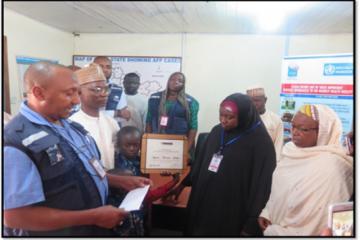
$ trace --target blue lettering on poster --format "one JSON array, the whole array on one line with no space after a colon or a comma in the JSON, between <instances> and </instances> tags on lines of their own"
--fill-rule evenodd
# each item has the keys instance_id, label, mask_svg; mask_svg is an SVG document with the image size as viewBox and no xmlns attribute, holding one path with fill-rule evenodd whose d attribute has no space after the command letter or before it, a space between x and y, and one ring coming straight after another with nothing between
<instances>
[{"instance_id":1,"label":"blue lettering on poster","mask_svg":"<svg viewBox=\"0 0 360 240\"><path fill-rule=\"evenodd\" d=\"M324 66L323 75L326 76L349 76L353 75L353 64L351 63L325 63Z\"/></svg>"}]
</instances>

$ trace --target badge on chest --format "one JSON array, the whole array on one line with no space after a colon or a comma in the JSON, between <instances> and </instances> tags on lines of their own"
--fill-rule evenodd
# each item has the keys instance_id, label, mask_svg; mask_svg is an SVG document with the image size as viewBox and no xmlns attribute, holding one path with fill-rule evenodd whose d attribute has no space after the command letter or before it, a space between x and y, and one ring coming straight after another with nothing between
<instances>
[{"instance_id":1,"label":"badge on chest","mask_svg":"<svg viewBox=\"0 0 360 240\"><path fill-rule=\"evenodd\" d=\"M53 166L60 162L64 160L64 158L57 144L56 144L53 146L49 147L46 151L50 161L50 165Z\"/></svg>"},{"instance_id":2,"label":"badge on chest","mask_svg":"<svg viewBox=\"0 0 360 240\"><path fill-rule=\"evenodd\" d=\"M166 116L161 116L160 122L160 126L165 127L168 125L168 117Z\"/></svg>"},{"instance_id":3,"label":"badge on chest","mask_svg":"<svg viewBox=\"0 0 360 240\"><path fill-rule=\"evenodd\" d=\"M97 173L100 178L102 179L106 176L106 172L105 171L98 160L96 158L92 158L90 161L91 164L94 169Z\"/></svg>"},{"instance_id":4,"label":"badge on chest","mask_svg":"<svg viewBox=\"0 0 360 240\"><path fill-rule=\"evenodd\" d=\"M223 157L224 156L219 153L215 153L213 156L209 166L208 169L210 171L217 173L218 170L220 166L220 164L223 158Z\"/></svg>"}]
</instances>

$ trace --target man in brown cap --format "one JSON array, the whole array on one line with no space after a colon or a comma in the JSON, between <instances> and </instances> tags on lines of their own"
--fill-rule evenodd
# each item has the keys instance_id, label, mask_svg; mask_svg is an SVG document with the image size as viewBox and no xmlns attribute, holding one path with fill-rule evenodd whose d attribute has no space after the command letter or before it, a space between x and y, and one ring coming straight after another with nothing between
<instances>
[{"instance_id":1,"label":"man in brown cap","mask_svg":"<svg viewBox=\"0 0 360 240\"><path fill-rule=\"evenodd\" d=\"M101 154L101 159L106 170L114 168L114 155L115 151L114 146L116 133L121 129L114 118L109 116L99 109L105 106L109 93L109 88L106 83L106 79L100 66L93 63L88 66L81 69L75 72L75 76L77 77L80 87L79 93L81 102L81 109L70 117L71 120L80 123L91 135L95 140Z\"/></svg>"},{"instance_id":2,"label":"man in brown cap","mask_svg":"<svg viewBox=\"0 0 360 240\"><path fill-rule=\"evenodd\" d=\"M247 95L251 98L269 134L272 139L276 151L276 155L277 161L279 161L282 148L283 144L283 124L280 117L271 111L266 109L265 106L267 99L265 92L263 87L259 86L255 86L247 89L246 91Z\"/></svg>"}]
</instances>

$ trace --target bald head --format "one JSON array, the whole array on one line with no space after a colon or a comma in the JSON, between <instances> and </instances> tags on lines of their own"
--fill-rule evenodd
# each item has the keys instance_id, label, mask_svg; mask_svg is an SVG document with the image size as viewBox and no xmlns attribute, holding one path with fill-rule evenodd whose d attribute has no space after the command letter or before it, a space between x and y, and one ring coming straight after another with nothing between
<instances>
[{"instance_id":1,"label":"bald head","mask_svg":"<svg viewBox=\"0 0 360 240\"><path fill-rule=\"evenodd\" d=\"M72 71L63 65L46 62L37 62L39 63L32 64L26 71L24 75L24 81L25 89L27 93L30 93L34 85L36 85L42 87L46 87L49 83L54 75L59 70L64 70Z\"/></svg>"},{"instance_id":2,"label":"bald head","mask_svg":"<svg viewBox=\"0 0 360 240\"><path fill-rule=\"evenodd\" d=\"M27 69L24 78L27 93L28 91L27 102L28 106L34 111L39 113L50 122L59 123L59 119L67 118L70 114L74 105L80 104L79 94L78 96L79 85L77 80L74 76L73 71L62 65L45 62L39 62L32 65Z\"/></svg>"},{"instance_id":3,"label":"bald head","mask_svg":"<svg viewBox=\"0 0 360 240\"><path fill-rule=\"evenodd\" d=\"M93 62L97 63L99 61L104 61L102 60L109 61L111 62L110 58L109 58L105 56L99 56L95 57L95 58Z\"/></svg>"}]
</instances>

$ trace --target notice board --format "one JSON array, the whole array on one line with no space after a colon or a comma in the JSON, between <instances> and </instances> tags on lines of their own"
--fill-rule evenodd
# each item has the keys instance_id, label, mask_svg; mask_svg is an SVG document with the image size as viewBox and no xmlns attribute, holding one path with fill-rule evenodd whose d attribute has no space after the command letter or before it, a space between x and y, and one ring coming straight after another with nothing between
<instances>
[{"instance_id":1,"label":"notice board","mask_svg":"<svg viewBox=\"0 0 360 240\"><path fill-rule=\"evenodd\" d=\"M151 57L129 56L108 56L112 61L112 66L113 72L110 81L111 83L115 83L121 86L123 81L124 76L128 73L133 72L137 73L140 77L140 86L138 91L139 93L148 97L153 93L166 89L166 84L169 77L173 72L181 71L181 57ZM96 56L90 55L73 55L73 64L82 67L92 62Z\"/></svg>"},{"instance_id":2,"label":"notice board","mask_svg":"<svg viewBox=\"0 0 360 240\"><path fill-rule=\"evenodd\" d=\"M337 113L342 123L343 132L343 136L353 129L354 122L353 119L353 106L354 102L353 95L354 73L353 66L353 54L349 53L341 54L318 55L302 56L289 56L284 58L282 66L280 115L284 116L284 114L295 114L302 105L307 104L322 104L327 105ZM291 122L284 122L285 130L284 137L290 139L290 134Z\"/></svg>"}]
</instances>

